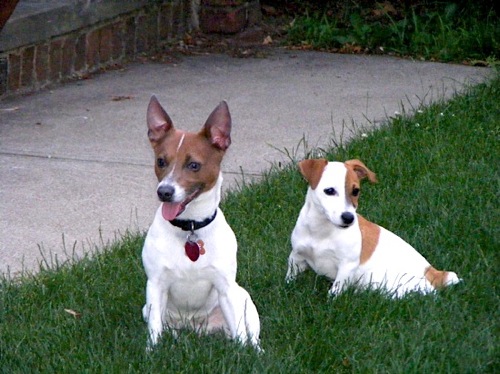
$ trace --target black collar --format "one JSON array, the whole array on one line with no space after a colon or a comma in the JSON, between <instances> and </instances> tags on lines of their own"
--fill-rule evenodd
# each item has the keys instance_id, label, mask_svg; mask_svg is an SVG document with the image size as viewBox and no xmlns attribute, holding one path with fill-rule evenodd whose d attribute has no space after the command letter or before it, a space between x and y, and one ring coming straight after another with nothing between
<instances>
[{"instance_id":1,"label":"black collar","mask_svg":"<svg viewBox=\"0 0 500 374\"><path fill-rule=\"evenodd\" d=\"M215 210L214 214L210 217L202 221L187 220L177 219L170 220L169 222L173 225L180 228L184 231L192 231L200 229L207 226L215 219L217 212L217 210Z\"/></svg>"}]
</instances>

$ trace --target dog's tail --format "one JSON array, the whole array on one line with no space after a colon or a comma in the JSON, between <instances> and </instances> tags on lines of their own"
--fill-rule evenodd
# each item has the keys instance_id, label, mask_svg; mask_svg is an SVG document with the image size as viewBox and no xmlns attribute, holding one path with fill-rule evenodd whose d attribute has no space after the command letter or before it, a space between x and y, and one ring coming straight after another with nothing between
<instances>
[{"instance_id":1,"label":"dog's tail","mask_svg":"<svg viewBox=\"0 0 500 374\"><path fill-rule=\"evenodd\" d=\"M442 271L438 270L431 266L428 266L425 271L425 277L431 284L435 289L443 288L461 282L461 280L455 272L447 271Z\"/></svg>"}]
</instances>

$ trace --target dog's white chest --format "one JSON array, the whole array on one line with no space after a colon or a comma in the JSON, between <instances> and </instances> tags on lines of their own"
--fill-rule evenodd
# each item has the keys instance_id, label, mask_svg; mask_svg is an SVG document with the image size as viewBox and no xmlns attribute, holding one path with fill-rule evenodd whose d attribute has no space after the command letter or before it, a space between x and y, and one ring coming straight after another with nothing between
<instances>
[{"instance_id":1,"label":"dog's white chest","mask_svg":"<svg viewBox=\"0 0 500 374\"><path fill-rule=\"evenodd\" d=\"M217 303L217 293L214 287L214 283L210 277L210 271L193 272L187 272L181 273L176 270L168 270L166 276L173 280L168 289L168 299L167 308L171 313L175 313L177 316L190 317L196 314L210 312Z\"/></svg>"},{"instance_id":2,"label":"dog's white chest","mask_svg":"<svg viewBox=\"0 0 500 374\"><path fill-rule=\"evenodd\" d=\"M217 304L217 297L216 284L235 280L236 272L236 240L233 232L227 224L222 214L208 227L196 233L204 241L205 253L194 262L186 255L185 246L189 232L183 231L170 225L159 217L159 212L148 232L142 256L145 269L149 280L153 280L168 296L167 309L172 313L186 316L194 311L201 314L210 310ZM219 247L224 243L224 248Z\"/></svg>"},{"instance_id":3,"label":"dog's white chest","mask_svg":"<svg viewBox=\"0 0 500 374\"><path fill-rule=\"evenodd\" d=\"M326 276L331 279L335 279L338 271L339 265L344 262L359 262L361 236L358 230L345 229L333 237L330 235L324 235L324 232L318 234L316 227L307 225L298 225L294 230L292 236L292 246L296 252L306 260L308 264L316 273Z\"/></svg>"}]
</instances>

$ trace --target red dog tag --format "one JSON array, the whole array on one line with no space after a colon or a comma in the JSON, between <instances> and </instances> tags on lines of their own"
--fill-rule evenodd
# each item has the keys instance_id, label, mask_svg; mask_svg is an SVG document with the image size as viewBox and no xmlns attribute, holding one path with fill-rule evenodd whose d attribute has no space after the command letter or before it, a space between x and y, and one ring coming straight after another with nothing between
<instances>
[{"instance_id":1,"label":"red dog tag","mask_svg":"<svg viewBox=\"0 0 500 374\"><path fill-rule=\"evenodd\" d=\"M194 262L198 259L200 255L204 255L205 253L204 242L200 239L199 238L196 242L188 239L188 240L185 244L185 252L189 259Z\"/></svg>"},{"instance_id":2,"label":"red dog tag","mask_svg":"<svg viewBox=\"0 0 500 374\"><path fill-rule=\"evenodd\" d=\"M189 259L194 262L199 258L200 254L200 247L197 242L189 241L188 240L185 244L185 252Z\"/></svg>"}]
</instances>

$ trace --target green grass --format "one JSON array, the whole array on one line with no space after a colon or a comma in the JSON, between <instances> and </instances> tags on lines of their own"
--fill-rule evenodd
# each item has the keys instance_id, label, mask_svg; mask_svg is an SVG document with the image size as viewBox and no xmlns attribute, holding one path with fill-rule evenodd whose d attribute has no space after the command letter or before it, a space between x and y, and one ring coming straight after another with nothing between
<instances>
[{"instance_id":1,"label":"green grass","mask_svg":"<svg viewBox=\"0 0 500 374\"><path fill-rule=\"evenodd\" d=\"M453 3L444 4L436 3L429 9L416 11L414 7L394 14L388 11L381 5L366 9L356 8L348 11L344 17L338 17L339 12L327 11L323 13L317 11L311 14L298 15L288 30L287 39L289 44L310 46L314 48L348 52L393 53L428 60L451 61L460 62L464 61L494 64L499 59L500 43L500 24L496 12L483 9L479 11L475 2L461 8ZM378 18L372 15L375 11L380 11Z\"/></svg>"},{"instance_id":2,"label":"green grass","mask_svg":"<svg viewBox=\"0 0 500 374\"><path fill-rule=\"evenodd\" d=\"M42 271L19 281L3 279L0 283L0 373L47 372L80 372L121 373L125 372L240 373L378 372L407 373L493 373L500 367L499 330L500 315L499 270L499 199L500 77L491 82L474 88L448 102L430 106L414 116L400 116L381 128L329 152L328 159L360 158L378 175L379 185L364 184L359 211L368 218L392 230L410 242L438 268L453 269L464 279L463 283L433 296L412 295L401 300L390 300L376 292L347 292L332 301L327 299L328 281L310 272L301 275L294 284L285 285L286 262L290 249L290 234L304 199L306 184L293 166L272 170L261 183L242 186L239 191L230 192L223 201L223 209L239 240L238 282L250 292L260 312L264 353L258 354L251 348L242 347L220 336L199 337L186 330L176 342L167 334L153 354L145 353L146 327L140 315L144 300L145 278L140 259L143 234L129 234L111 248L81 261ZM65 309L81 313L79 319L68 313Z\"/></svg>"}]
</instances>

